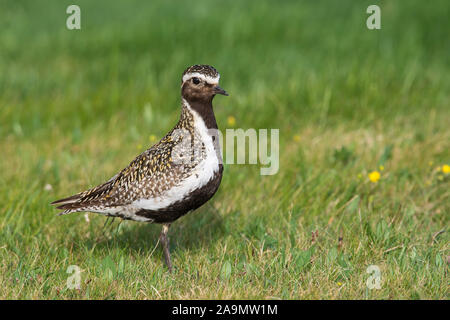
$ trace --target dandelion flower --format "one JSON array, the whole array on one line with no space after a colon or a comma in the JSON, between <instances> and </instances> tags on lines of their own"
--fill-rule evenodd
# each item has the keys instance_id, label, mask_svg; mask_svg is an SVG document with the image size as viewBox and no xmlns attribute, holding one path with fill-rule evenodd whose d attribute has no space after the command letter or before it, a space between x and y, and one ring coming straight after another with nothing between
<instances>
[{"instance_id":1,"label":"dandelion flower","mask_svg":"<svg viewBox=\"0 0 450 320\"><path fill-rule=\"evenodd\" d=\"M149 136L149 141L152 143L156 142L157 138L156 136L152 134L152 135Z\"/></svg>"},{"instance_id":2,"label":"dandelion flower","mask_svg":"<svg viewBox=\"0 0 450 320\"><path fill-rule=\"evenodd\" d=\"M342 283L341 282L337 282L338 287L339 286L342 286Z\"/></svg>"},{"instance_id":3,"label":"dandelion flower","mask_svg":"<svg viewBox=\"0 0 450 320\"><path fill-rule=\"evenodd\" d=\"M301 138L300 135L294 135L293 138L295 142L300 142Z\"/></svg>"},{"instance_id":4,"label":"dandelion flower","mask_svg":"<svg viewBox=\"0 0 450 320\"><path fill-rule=\"evenodd\" d=\"M448 165L443 165L442 168L442 172L446 174L450 173L450 166Z\"/></svg>"},{"instance_id":5,"label":"dandelion flower","mask_svg":"<svg viewBox=\"0 0 450 320\"><path fill-rule=\"evenodd\" d=\"M370 173L369 174L368 176L370 181L374 183L378 182L378 181L380 178L380 173L378 171L374 171Z\"/></svg>"},{"instance_id":6,"label":"dandelion flower","mask_svg":"<svg viewBox=\"0 0 450 320\"><path fill-rule=\"evenodd\" d=\"M234 126L236 122L236 121L235 117L231 116L230 115L227 119L227 122L229 126Z\"/></svg>"}]
</instances>

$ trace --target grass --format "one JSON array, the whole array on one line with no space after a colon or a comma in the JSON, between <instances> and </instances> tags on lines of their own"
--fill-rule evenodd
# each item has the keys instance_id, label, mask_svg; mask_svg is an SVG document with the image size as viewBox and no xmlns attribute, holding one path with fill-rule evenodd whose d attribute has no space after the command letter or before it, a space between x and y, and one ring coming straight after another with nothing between
<instances>
[{"instance_id":1,"label":"grass","mask_svg":"<svg viewBox=\"0 0 450 320\"><path fill-rule=\"evenodd\" d=\"M450 160L450 83L449 2L444 0L428 4L418 1L257 1L235 2L213 1L129 1L125 2L81 1L82 30L67 31L65 8L74 1L2 1L0 8L0 297L6 299L196 299L201 298L326 299L448 299L449 243L449 176L442 169ZM235 128L280 128L280 171L274 176L261 176L257 165L227 165L220 190L209 204L174 223L170 231L174 274L168 274L157 242L160 226L116 221L106 227L104 217L90 213L58 217L49 202L105 181L137 155L170 129L179 116L179 84L183 68L195 63L213 64L222 74L221 84L231 96L215 98L216 115L220 129L228 128L227 117L235 117ZM365 27L367 5L379 3L382 14L382 30L372 31ZM366 268L375 264L381 269L381 289L368 289ZM66 286L69 265L81 267L81 288L73 291ZM376 170L381 174L378 182L369 181L369 173Z\"/></svg>"}]
</instances>

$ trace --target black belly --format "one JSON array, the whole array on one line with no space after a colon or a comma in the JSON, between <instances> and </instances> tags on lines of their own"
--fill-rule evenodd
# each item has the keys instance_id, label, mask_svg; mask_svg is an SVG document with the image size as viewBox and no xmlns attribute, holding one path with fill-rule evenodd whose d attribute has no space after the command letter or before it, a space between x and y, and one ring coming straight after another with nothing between
<instances>
[{"instance_id":1,"label":"black belly","mask_svg":"<svg viewBox=\"0 0 450 320\"><path fill-rule=\"evenodd\" d=\"M136 215L151 219L152 219L154 223L170 223L189 212L198 208L208 201L217 191L221 181L223 170L223 165L220 163L218 172L215 175L207 184L200 188L193 191L183 199L174 203L167 207L156 210L150 210L142 209L135 213Z\"/></svg>"}]
</instances>

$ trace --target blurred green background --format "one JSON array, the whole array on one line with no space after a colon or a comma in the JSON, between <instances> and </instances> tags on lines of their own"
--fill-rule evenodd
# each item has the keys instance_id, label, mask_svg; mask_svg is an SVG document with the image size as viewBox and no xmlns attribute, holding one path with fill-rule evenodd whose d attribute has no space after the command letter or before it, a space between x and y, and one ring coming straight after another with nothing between
<instances>
[{"instance_id":1,"label":"blurred green background","mask_svg":"<svg viewBox=\"0 0 450 320\"><path fill-rule=\"evenodd\" d=\"M112 116L126 117L126 125L147 131L150 124L158 133L166 130L168 122L144 123L140 120L146 103L150 102L156 115L162 110L172 111L178 106L179 78L187 66L197 63L213 64L222 74L222 84L233 94L227 111L220 108L219 112L237 114L245 126L281 126L290 129L306 121L323 121L323 112L329 121L357 120L362 126L380 117L394 118L419 104L423 108L437 108L445 104L448 90L449 43L448 22L449 7L446 1L436 1L427 6L415 1L394 1L378 2L382 7L382 29L373 31L366 28L366 9L371 1L241 1L178 1L78 2L82 12L82 30L66 30L66 9L71 1L1 1L1 74L2 136L13 133L14 125L22 127L23 134L34 136L51 127L69 132L98 125L109 126ZM321 110L323 97L327 90L333 92L327 110Z\"/></svg>"},{"instance_id":2,"label":"blurred green background","mask_svg":"<svg viewBox=\"0 0 450 320\"><path fill-rule=\"evenodd\" d=\"M448 181L450 102L450 3L446 1L110 1L1 1L0 6L0 256L0 297L5 298L443 298L448 297L444 275L448 270L448 235L443 231L449 223ZM173 277L166 274L159 250L152 251L160 228L125 222L110 235L102 227L105 218L92 215L88 224L82 214L58 218L48 202L103 182L167 132L179 118L180 82L182 71L191 64L211 64L221 73L221 85L231 96L215 98L215 113L220 128L280 128L280 173L261 178L257 166L227 166L220 191L208 205L176 223L171 231L174 265L179 269ZM382 290L367 291L365 268L370 264L379 264L386 276ZM84 269L82 291L64 289L67 265L78 264ZM81 7L81 30L66 30L66 8L72 3ZM381 30L366 29L367 9L372 3L381 6ZM381 172L381 181L371 182L367 175L374 170ZM320 241L311 241L311 232L319 230Z\"/></svg>"}]
</instances>

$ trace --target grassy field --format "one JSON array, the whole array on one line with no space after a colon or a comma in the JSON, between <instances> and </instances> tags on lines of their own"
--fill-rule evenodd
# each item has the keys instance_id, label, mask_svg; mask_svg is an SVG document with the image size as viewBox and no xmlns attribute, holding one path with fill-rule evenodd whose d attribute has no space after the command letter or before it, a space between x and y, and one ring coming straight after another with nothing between
<instances>
[{"instance_id":1,"label":"grassy field","mask_svg":"<svg viewBox=\"0 0 450 320\"><path fill-rule=\"evenodd\" d=\"M448 1L259 1L10 1L0 3L0 299L197 299L201 298L324 299L448 299L449 246L450 118L450 5ZM211 202L173 224L170 233L174 274L169 274L163 262L161 246L157 245L160 226L115 220L105 226L106 218L92 213L58 217L50 202L105 181L166 133L179 118L179 87L182 70L195 63L214 65L222 73L221 84L231 96L215 98L215 110L219 128L278 128L280 132L280 171L274 176L260 176L259 165L226 165L222 185ZM66 30L66 7L75 2L81 6L81 30ZM381 5L381 30L366 29L367 6L375 3ZM67 289L68 266L77 265L81 270L81 289ZM377 265L381 273L381 289L368 289L368 266Z\"/></svg>"}]
</instances>

